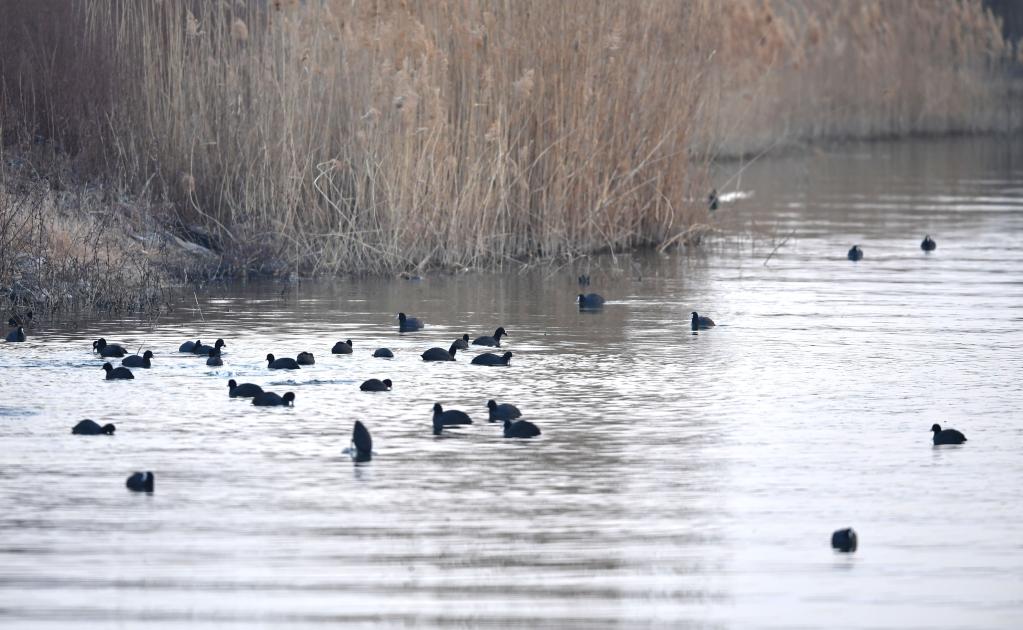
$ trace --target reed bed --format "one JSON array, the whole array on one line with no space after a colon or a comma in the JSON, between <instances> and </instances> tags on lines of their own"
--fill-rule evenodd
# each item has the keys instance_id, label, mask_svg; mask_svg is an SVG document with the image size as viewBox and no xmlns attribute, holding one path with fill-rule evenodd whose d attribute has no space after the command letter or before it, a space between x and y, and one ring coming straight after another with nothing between
<instances>
[{"instance_id":1,"label":"reed bed","mask_svg":"<svg viewBox=\"0 0 1023 630\"><path fill-rule=\"evenodd\" d=\"M1020 85L1009 80L1007 70L1023 61L1023 51L1002 37L1001 22L978 0L801 0L795 3L778 0L731 0L720 4L721 16L714 77L721 89L711 94L716 100L707 134L718 155L750 154L779 145L836 138L874 138L921 134L1014 131L1023 125Z\"/></svg>"},{"instance_id":2,"label":"reed bed","mask_svg":"<svg viewBox=\"0 0 1023 630\"><path fill-rule=\"evenodd\" d=\"M52 154L75 186L98 186L107 198L135 198L160 226L218 251L217 266L229 272L380 273L473 267L685 241L707 217L708 166L716 155L748 152L786 140L990 129L1012 122L993 80L1013 52L980 2L772 0L652 0L616 3L450 0L422 3L401 0L237 1L8 0L0 27L0 127L6 153Z\"/></svg>"}]
</instances>

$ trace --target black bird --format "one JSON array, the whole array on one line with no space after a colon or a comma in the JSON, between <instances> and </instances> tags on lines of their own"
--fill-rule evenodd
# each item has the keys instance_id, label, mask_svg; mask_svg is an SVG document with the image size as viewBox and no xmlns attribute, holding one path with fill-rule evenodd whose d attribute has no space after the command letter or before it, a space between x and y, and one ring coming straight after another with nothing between
<instances>
[{"instance_id":1,"label":"black bird","mask_svg":"<svg viewBox=\"0 0 1023 630\"><path fill-rule=\"evenodd\" d=\"M201 340L196 340L195 342L187 341L180 345L179 352L184 353L193 353L194 347L202 345Z\"/></svg>"},{"instance_id":2,"label":"black bird","mask_svg":"<svg viewBox=\"0 0 1023 630\"><path fill-rule=\"evenodd\" d=\"M456 348L461 350L465 350L469 348L469 335L464 333L461 338L455 340L454 344Z\"/></svg>"},{"instance_id":3,"label":"black bird","mask_svg":"<svg viewBox=\"0 0 1023 630\"><path fill-rule=\"evenodd\" d=\"M198 340L192 350L193 354L204 356L208 356L209 352L211 349L216 351L218 356L222 353L222 348L226 348L226 344L223 339L217 339L214 346L204 345L200 342Z\"/></svg>"},{"instance_id":4,"label":"black bird","mask_svg":"<svg viewBox=\"0 0 1023 630\"><path fill-rule=\"evenodd\" d=\"M933 445L956 445L961 444L967 440L964 434L957 430L953 429L942 429L939 424L934 424L931 428L933 434Z\"/></svg>"},{"instance_id":5,"label":"black bird","mask_svg":"<svg viewBox=\"0 0 1023 630\"><path fill-rule=\"evenodd\" d=\"M532 438L540 435L542 431L534 424L524 420L518 420L514 422L505 418L504 425L503 434L505 438Z\"/></svg>"},{"instance_id":6,"label":"black bird","mask_svg":"<svg viewBox=\"0 0 1023 630\"><path fill-rule=\"evenodd\" d=\"M604 305L605 299L600 295L596 293L590 293L588 294L579 294L577 300L580 309L599 309Z\"/></svg>"},{"instance_id":7,"label":"black bird","mask_svg":"<svg viewBox=\"0 0 1023 630\"><path fill-rule=\"evenodd\" d=\"M100 338L93 342L94 351L99 353L101 357L112 358L110 357L117 358L123 357L128 354L127 350L119 344L108 344L104 338Z\"/></svg>"},{"instance_id":8,"label":"black bird","mask_svg":"<svg viewBox=\"0 0 1023 630\"><path fill-rule=\"evenodd\" d=\"M513 354L509 351L500 356L492 353L483 353L473 358L471 364L477 365L496 366L508 366Z\"/></svg>"},{"instance_id":9,"label":"black bird","mask_svg":"<svg viewBox=\"0 0 1023 630\"><path fill-rule=\"evenodd\" d=\"M331 352L334 354L350 354L353 352L351 339L344 341L337 341L332 348Z\"/></svg>"},{"instance_id":10,"label":"black bird","mask_svg":"<svg viewBox=\"0 0 1023 630\"><path fill-rule=\"evenodd\" d=\"M848 251L847 256L850 261L860 261L863 257L863 252L858 245L855 245Z\"/></svg>"},{"instance_id":11,"label":"black bird","mask_svg":"<svg viewBox=\"0 0 1023 630\"><path fill-rule=\"evenodd\" d=\"M440 404L436 403L433 407L433 431L434 435L441 435L444 426L457 425L474 424L469 415L459 410L452 410L444 411Z\"/></svg>"},{"instance_id":12,"label":"black bird","mask_svg":"<svg viewBox=\"0 0 1023 630\"><path fill-rule=\"evenodd\" d=\"M72 429L72 434L81 435L99 435L103 434L112 435L116 429L115 425L109 423L102 426L90 419L85 419L76 424Z\"/></svg>"},{"instance_id":13,"label":"black bird","mask_svg":"<svg viewBox=\"0 0 1023 630\"><path fill-rule=\"evenodd\" d=\"M127 367L117 367L116 369L108 362L103 364L102 368L106 373L106 380L127 379L135 379L132 373Z\"/></svg>"},{"instance_id":14,"label":"black bird","mask_svg":"<svg viewBox=\"0 0 1023 630\"><path fill-rule=\"evenodd\" d=\"M151 350L146 350L142 356L136 354L125 357L121 362L122 366L138 368L151 368L151 360L154 356Z\"/></svg>"},{"instance_id":15,"label":"black bird","mask_svg":"<svg viewBox=\"0 0 1023 630\"><path fill-rule=\"evenodd\" d=\"M500 347L500 340L502 336L507 336L507 333L503 327L498 327L493 336L481 336L472 341L472 345L476 345L494 347Z\"/></svg>"},{"instance_id":16,"label":"black bird","mask_svg":"<svg viewBox=\"0 0 1023 630\"><path fill-rule=\"evenodd\" d=\"M927 234L920 245L922 250L927 251L934 251L936 248L936 242Z\"/></svg>"},{"instance_id":17,"label":"black bird","mask_svg":"<svg viewBox=\"0 0 1023 630\"><path fill-rule=\"evenodd\" d=\"M716 189L712 189L712 190L708 196L708 203L710 211L714 211L718 209L719 205L719 200Z\"/></svg>"},{"instance_id":18,"label":"black bird","mask_svg":"<svg viewBox=\"0 0 1023 630\"><path fill-rule=\"evenodd\" d=\"M398 313L399 325L399 332L410 332L419 330L424 327L424 322L417 318L407 317L405 313Z\"/></svg>"},{"instance_id":19,"label":"black bird","mask_svg":"<svg viewBox=\"0 0 1023 630\"><path fill-rule=\"evenodd\" d=\"M268 354L266 357L269 369L300 369L300 367L296 360L291 358L285 358L275 359L274 354Z\"/></svg>"},{"instance_id":20,"label":"black bird","mask_svg":"<svg viewBox=\"0 0 1023 630\"><path fill-rule=\"evenodd\" d=\"M264 392L253 397L253 404L257 406L293 406L295 398L295 393L288 392L281 396L273 392Z\"/></svg>"},{"instance_id":21,"label":"black bird","mask_svg":"<svg viewBox=\"0 0 1023 630\"><path fill-rule=\"evenodd\" d=\"M155 477L153 472L136 472L127 478L126 485L130 490L137 492L154 492L154 487Z\"/></svg>"},{"instance_id":22,"label":"black bird","mask_svg":"<svg viewBox=\"0 0 1023 630\"><path fill-rule=\"evenodd\" d=\"M590 286L590 276L587 274L583 274L578 277L578 282L579 286Z\"/></svg>"},{"instance_id":23,"label":"black bird","mask_svg":"<svg viewBox=\"0 0 1023 630\"><path fill-rule=\"evenodd\" d=\"M5 338L7 342L23 342L26 340L26 336L24 330L22 326L18 326L15 330L10 331Z\"/></svg>"},{"instance_id":24,"label":"black bird","mask_svg":"<svg viewBox=\"0 0 1023 630\"><path fill-rule=\"evenodd\" d=\"M299 365L311 365L315 364L314 356L311 352L303 352L298 353L296 361Z\"/></svg>"},{"instance_id":25,"label":"black bird","mask_svg":"<svg viewBox=\"0 0 1023 630\"><path fill-rule=\"evenodd\" d=\"M356 420L354 425L351 444L354 446L354 454L356 461L362 462L371 460L372 454L372 438L367 428L360 421Z\"/></svg>"},{"instance_id":26,"label":"black bird","mask_svg":"<svg viewBox=\"0 0 1023 630\"><path fill-rule=\"evenodd\" d=\"M380 358L393 358L394 356L391 350L387 348L378 348L373 352L373 357Z\"/></svg>"},{"instance_id":27,"label":"black bird","mask_svg":"<svg viewBox=\"0 0 1023 630\"><path fill-rule=\"evenodd\" d=\"M457 350L457 346L453 343L447 351L438 347L431 348L422 353L421 357L425 361L454 361Z\"/></svg>"},{"instance_id":28,"label":"black bird","mask_svg":"<svg viewBox=\"0 0 1023 630\"><path fill-rule=\"evenodd\" d=\"M691 328L693 331L715 327L716 325L711 318L705 316L701 316L695 311L690 314L692 315L691 322Z\"/></svg>"},{"instance_id":29,"label":"black bird","mask_svg":"<svg viewBox=\"0 0 1023 630\"><path fill-rule=\"evenodd\" d=\"M367 380L360 385L360 390L365 391L389 391L392 386L392 382L389 378L381 380L374 378Z\"/></svg>"},{"instance_id":30,"label":"black bird","mask_svg":"<svg viewBox=\"0 0 1023 630\"><path fill-rule=\"evenodd\" d=\"M208 352L208 357L206 363L207 366L216 367L222 366L223 362L218 351L211 347Z\"/></svg>"},{"instance_id":31,"label":"black bird","mask_svg":"<svg viewBox=\"0 0 1023 630\"><path fill-rule=\"evenodd\" d=\"M234 379L230 379L228 383L230 397L254 397L264 393L260 386L250 383L244 383L239 385Z\"/></svg>"},{"instance_id":32,"label":"black bird","mask_svg":"<svg viewBox=\"0 0 1023 630\"><path fill-rule=\"evenodd\" d=\"M835 549L842 552L855 552L858 545L858 540L856 532L851 528L846 528L833 532L831 540L831 546Z\"/></svg>"},{"instance_id":33,"label":"black bird","mask_svg":"<svg viewBox=\"0 0 1023 630\"><path fill-rule=\"evenodd\" d=\"M521 417L521 412L517 407L511 404L505 403L498 404L493 400L488 400L487 405L489 412L489 421L494 422L508 420L512 420Z\"/></svg>"}]
</instances>

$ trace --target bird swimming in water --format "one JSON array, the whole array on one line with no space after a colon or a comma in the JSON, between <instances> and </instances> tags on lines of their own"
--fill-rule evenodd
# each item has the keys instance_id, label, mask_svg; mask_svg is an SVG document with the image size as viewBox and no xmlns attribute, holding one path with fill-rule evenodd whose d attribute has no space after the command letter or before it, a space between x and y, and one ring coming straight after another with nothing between
<instances>
[{"instance_id":1,"label":"bird swimming in water","mask_svg":"<svg viewBox=\"0 0 1023 630\"><path fill-rule=\"evenodd\" d=\"M315 364L314 356L312 353L303 351L297 354L296 362L300 365L311 365Z\"/></svg>"},{"instance_id":2,"label":"bird swimming in water","mask_svg":"<svg viewBox=\"0 0 1023 630\"><path fill-rule=\"evenodd\" d=\"M238 397L254 397L263 393L262 387L251 383L243 383L239 385L233 378L228 381L229 393L229 397L233 398Z\"/></svg>"},{"instance_id":3,"label":"bird swimming in water","mask_svg":"<svg viewBox=\"0 0 1023 630\"><path fill-rule=\"evenodd\" d=\"M126 367L145 368L151 368L151 360L154 356L151 350L146 350L142 357L136 354L127 356L122 360L121 364Z\"/></svg>"},{"instance_id":4,"label":"bird swimming in water","mask_svg":"<svg viewBox=\"0 0 1023 630\"><path fill-rule=\"evenodd\" d=\"M445 411L439 402L433 406L433 431L434 435L440 435L445 426L473 424L471 417L464 412L457 410L451 410Z\"/></svg>"},{"instance_id":5,"label":"bird swimming in water","mask_svg":"<svg viewBox=\"0 0 1023 630\"><path fill-rule=\"evenodd\" d=\"M392 381L389 379L383 379L382 381L379 379L374 378L364 381L360 386L360 391L390 391L392 387Z\"/></svg>"},{"instance_id":6,"label":"bird swimming in water","mask_svg":"<svg viewBox=\"0 0 1023 630\"><path fill-rule=\"evenodd\" d=\"M218 338L213 346L204 345L198 340L192 349L192 353L201 356L209 356L209 352L211 349L216 351L219 357L223 352L223 348L227 347L223 339Z\"/></svg>"},{"instance_id":7,"label":"bird swimming in water","mask_svg":"<svg viewBox=\"0 0 1023 630\"><path fill-rule=\"evenodd\" d=\"M109 423L102 426L90 419L85 419L76 424L72 429L72 434L81 435L102 435L100 434L112 435L116 429L115 425Z\"/></svg>"},{"instance_id":8,"label":"bird swimming in water","mask_svg":"<svg viewBox=\"0 0 1023 630\"><path fill-rule=\"evenodd\" d=\"M691 322L691 328L693 331L715 327L716 325L711 318L705 316L701 316L695 311L690 314L692 315Z\"/></svg>"},{"instance_id":9,"label":"bird swimming in water","mask_svg":"<svg viewBox=\"0 0 1023 630\"><path fill-rule=\"evenodd\" d=\"M331 352L334 354L351 354L353 351L352 345L352 341L350 340L336 342L332 348Z\"/></svg>"},{"instance_id":10,"label":"bird swimming in water","mask_svg":"<svg viewBox=\"0 0 1023 630\"><path fill-rule=\"evenodd\" d=\"M922 242L920 246L922 250L928 252L936 250L936 242L928 235L926 235Z\"/></svg>"},{"instance_id":11,"label":"bird swimming in water","mask_svg":"<svg viewBox=\"0 0 1023 630\"><path fill-rule=\"evenodd\" d=\"M500 356L489 352L478 355L471 360L471 364L477 365L496 366L506 366L510 364L513 353L509 351Z\"/></svg>"},{"instance_id":12,"label":"bird swimming in water","mask_svg":"<svg viewBox=\"0 0 1023 630\"><path fill-rule=\"evenodd\" d=\"M954 429L942 429L939 424L933 424L931 430L933 433L933 445L958 445L967 441L967 437L959 431Z\"/></svg>"},{"instance_id":13,"label":"bird swimming in water","mask_svg":"<svg viewBox=\"0 0 1023 630\"><path fill-rule=\"evenodd\" d=\"M858 546L858 538L856 532L851 528L846 528L833 532L831 540L831 546L835 549L842 552L855 552Z\"/></svg>"},{"instance_id":14,"label":"bird swimming in water","mask_svg":"<svg viewBox=\"0 0 1023 630\"><path fill-rule=\"evenodd\" d=\"M462 337L455 340L454 344L458 350L465 350L469 348L469 335L464 333Z\"/></svg>"},{"instance_id":15,"label":"bird swimming in water","mask_svg":"<svg viewBox=\"0 0 1023 630\"><path fill-rule=\"evenodd\" d=\"M353 448L353 453L355 460L359 462L370 461L372 456L372 438L367 428L358 420L356 420L353 429L351 444Z\"/></svg>"},{"instance_id":16,"label":"bird swimming in water","mask_svg":"<svg viewBox=\"0 0 1023 630\"><path fill-rule=\"evenodd\" d=\"M402 312L398 314L399 326L399 332L410 332L419 330L424 327L424 322L417 318L409 317L404 313Z\"/></svg>"},{"instance_id":17,"label":"bird swimming in water","mask_svg":"<svg viewBox=\"0 0 1023 630\"><path fill-rule=\"evenodd\" d=\"M481 336L472 341L472 345L476 345L494 347L500 347L500 341L502 336L507 336L507 333L504 327L500 327L495 330L494 336Z\"/></svg>"},{"instance_id":18,"label":"bird swimming in water","mask_svg":"<svg viewBox=\"0 0 1023 630\"><path fill-rule=\"evenodd\" d=\"M155 475L151 472L136 472L127 478L126 485L130 490L137 492L154 492Z\"/></svg>"},{"instance_id":19,"label":"bird swimming in water","mask_svg":"<svg viewBox=\"0 0 1023 630\"><path fill-rule=\"evenodd\" d=\"M293 392L288 392L281 396L273 392L264 392L253 397L253 405L260 406L293 406L295 395Z\"/></svg>"},{"instance_id":20,"label":"bird swimming in water","mask_svg":"<svg viewBox=\"0 0 1023 630\"><path fill-rule=\"evenodd\" d=\"M447 351L441 348L437 347L430 348L422 353L421 356L424 361L454 361L457 350L457 346L453 343Z\"/></svg>"},{"instance_id":21,"label":"bird swimming in water","mask_svg":"<svg viewBox=\"0 0 1023 630\"><path fill-rule=\"evenodd\" d=\"M17 326L16 329L12 330L6 335L5 340L8 342L23 342L26 340L26 336L24 330L22 326Z\"/></svg>"},{"instance_id":22,"label":"bird swimming in water","mask_svg":"<svg viewBox=\"0 0 1023 630\"><path fill-rule=\"evenodd\" d=\"M521 413L517 407L508 403L497 404L495 400L490 399L487 403L489 417L489 421L494 422L509 420L513 420L521 417Z\"/></svg>"},{"instance_id":23,"label":"bird swimming in water","mask_svg":"<svg viewBox=\"0 0 1023 630\"><path fill-rule=\"evenodd\" d=\"M196 345L201 345L201 340L196 340L195 342L189 341L182 343L179 347L179 352L183 353L187 353L191 354Z\"/></svg>"},{"instance_id":24,"label":"bird swimming in water","mask_svg":"<svg viewBox=\"0 0 1023 630\"><path fill-rule=\"evenodd\" d=\"M518 420L513 422L508 419L504 420L503 434L505 438L516 438L527 439L541 435L540 429L534 424L524 420Z\"/></svg>"},{"instance_id":25,"label":"bird swimming in water","mask_svg":"<svg viewBox=\"0 0 1023 630\"><path fill-rule=\"evenodd\" d=\"M122 346L118 344L108 344L104 338L100 338L93 342L94 351L99 353L101 357L112 358L118 358L123 357L128 354L127 350Z\"/></svg>"},{"instance_id":26,"label":"bird swimming in water","mask_svg":"<svg viewBox=\"0 0 1023 630\"><path fill-rule=\"evenodd\" d=\"M115 368L108 362L103 364L102 368L106 373L106 380L115 380L122 379L126 380L135 378L132 373L127 367L119 367Z\"/></svg>"},{"instance_id":27,"label":"bird swimming in water","mask_svg":"<svg viewBox=\"0 0 1023 630\"><path fill-rule=\"evenodd\" d=\"M863 257L863 250L857 245L855 245L848 251L847 256L850 261L860 261Z\"/></svg>"},{"instance_id":28,"label":"bird swimming in water","mask_svg":"<svg viewBox=\"0 0 1023 630\"><path fill-rule=\"evenodd\" d=\"M273 354L267 354L266 359L269 369L300 369L299 365L295 359L284 357L276 360Z\"/></svg>"},{"instance_id":29,"label":"bird swimming in water","mask_svg":"<svg viewBox=\"0 0 1023 630\"><path fill-rule=\"evenodd\" d=\"M580 309L599 309L604 305L605 299L600 295L596 293L590 293L588 294L579 294L577 300Z\"/></svg>"},{"instance_id":30,"label":"bird swimming in water","mask_svg":"<svg viewBox=\"0 0 1023 630\"><path fill-rule=\"evenodd\" d=\"M205 365L212 367L216 367L223 366L223 361L221 357L219 352L213 348L209 348L208 353L208 357Z\"/></svg>"},{"instance_id":31,"label":"bird swimming in water","mask_svg":"<svg viewBox=\"0 0 1023 630\"><path fill-rule=\"evenodd\" d=\"M386 348L378 348L373 352L373 357L378 358L392 358L394 357L393 353L390 349Z\"/></svg>"}]
</instances>

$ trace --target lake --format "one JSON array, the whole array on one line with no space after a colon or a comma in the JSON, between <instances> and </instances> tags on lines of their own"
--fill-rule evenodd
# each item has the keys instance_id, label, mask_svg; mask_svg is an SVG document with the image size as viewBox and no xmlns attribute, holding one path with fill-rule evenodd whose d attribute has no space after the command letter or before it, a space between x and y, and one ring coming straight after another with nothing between
<instances>
[{"instance_id":1,"label":"lake","mask_svg":"<svg viewBox=\"0 0 1023 630\"><path fill-rule=\"evenodd\" d=\"M365 279L213 286L155 320L79 321L30 330L27 343L0 345L0 626L21 628L180 627L461 627L586 628L678 627L1013 628L1023 626L1023 544L1018 539L1023 482L1023 144L1017 139L964 138L847 145L720 166L718 180L727 200L710 218L719 235L688 251L630 253L504 272L426 275L421 281ZM462 335L489 335L500 325L509 331L502 345L515 354L508 368L470 365L476 346L446 363L423 363L418 354ZM98 337L157 355L132 381L106 381L90 343ZM516 404L543 432L534 440L503 440L500 425L487 423L487 399ZM226 395L228 378L296 395L295 408L260 408ZM177 352L180 342L227 340L223 368ZM373 461L355 464L346 452L355 419L365 423L375 439ZM433 403L469 412L476 424L431 434ZM607 302L600 312L579 312L576 276L586 271ZM264 355L293 356L312 351L317 363L292 372L267 370ZM830 549L830 532L850 525L859 533L859 551L843 555ZM85 417L118 425L114 436L71 436L70 427ZM931 424L962 430L970 440L962 446L932 446ZM123 481L135 469L155 472L155 493L129 493ZM425 319L424 331L398 334L398 311ZM360 392L359 383L370 377L393 379L391 392ZM718 327L692 334L689 312L712 316ZM351 338L353 355L331 355L334 342ZM845 258L853 243L865 251L860 263ZM925 233L937 240L936 252L920 251ZM396 358L372 358L373 349L387 346Z\"/></svg>"}]
</instances>

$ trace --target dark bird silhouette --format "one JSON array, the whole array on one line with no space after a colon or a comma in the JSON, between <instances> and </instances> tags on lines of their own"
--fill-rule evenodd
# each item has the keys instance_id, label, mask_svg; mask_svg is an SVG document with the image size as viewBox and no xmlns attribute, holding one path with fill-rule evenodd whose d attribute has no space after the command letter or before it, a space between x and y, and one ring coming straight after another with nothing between
<instances>
[{"instance_id":1,"label":"dark bird silhouette","mask_svg":"<svg viewBox=\"0 0 1023 630\"><path fill-rule=\"evenodd\" d=\"M378 348L373 352L373 357L378 358L393 358L394 356L391 350L387 348Z\"/></svg>"},{"instance_id":2,"label":"dark bird silhouette","mask_svg":"<svg viewBox=\"0 0 1023 630\"><path fill-rule=\"evenodd\" d=\"M503 434L505 438L522 438L524 439L539 436L541 433L540 429L533 423L523 420L518 420L513 422L507 419L504 422Z\"/></svg>"},{"instance_id":3,"label":"dark bird silhouette","mask_svg":"<svg viewBox=\"0 0 1023 630\"><path fill-rule=\"evenodd\" d=\"M855 245L848 251L847 256L850 261L860 261L863 257L863 250L857 245Z\"/></svg>"},{"instance_id":4,"label":"dark bird silhouette","mask_svg":"<svg viewBox=\"0 0 1023 630\"><path fill-rule=\"evenodd\" d=\"M469 415L464 412L457 410L452 410L444 411L440 403L436 403L433 407L433 431L434 435L440 435L445 426L457 425L474 424Z\"/></svg>"},{"instance_id":5,"label":"dark bird silhouette","mask_svg":"<svg viewBox=\"0 0 1023 630\"><path fill-rule=\"evenodd\" d=\"M8 342L23 342L26 340L26 336L24 330L22 326L17 326L15 330L12 330L6 335L5 340Z\"/></svg>"},{"instance_id":6,"label":"dark bird silhouette","mask_svg":"<svg viewBox=\"0 0 1023 630\"><path fill-rule=\"evenodd\" d=\"M208 357L206 363L207 366L216 367L223 365L223 361L218 351L211 347L208 351Z\"/></svg>"},{"instance_id":7,"label":"dark bird silhouette","mask_svg":"<svg viewBox=\"0 0 1023 630\"><path fill-rule=\"evenodd\" d=\"M315 359L312 353L303 351L298 354L296 359L296 363L300 365L311 365L315 364Z\"/></svg>"},{"instance_id":8,"label":"dark bird silhouette","mask_svg":"<svg viewBox=\"0 0 1023 630\"><path fill-rule=\"evenodd\" d=\"M243 383L239 385L233 378L228 381L229 393L229 397L233 398L238 397L254 397L263 393L262 387L251 383Z\"/></svg>"},{"instance_id":9,"label":"dark bird silhouette","mask_svg":"<svg viewBox=\"0 0 1023 630\"><path fill-rule=\"evenodd\" d=\"M153 472L136 472L127 478L126 483L126 487L135 492L154 492L155 477Z\"/></svg>"},{"instance_id":10,"label":"dark bird silhouette","mask_svg":"<svg viewBox=\"0 0 1023 630\"><path fill-rule=\"evenodd\" d=\"M372 438L367 428L360 421L356 420L353 429L352 438L351 442L355 459L360 462L369 461L372 456Z\"/></svg>"},{"instance_id":11,"label":"dark bird silhouette","mask_svg":"<svg viewBox=\"0 0 1023 630\"><path fill-rule=\"evenodd\" d=\"M126 367L143 368L151 368L151 360L154 356L151 350L146 350L142 356L136 354L127 356L122 360L121 364Z\"/></svg>"},{"instance_id":12,"label":"dark bird silhouette","mask_svg":"<svg viewBox=\"0 0 1023 630\"><path fill-rule=\"evenodd\" d=\"M101 357L112 358L118 358L123 357L128 353L125 348L118 344L108 344L104 338L100 338L93 342L94 351L99 353Z\"/></svg>"},{"instance_id":13,"label":"dark bird silhouette","mask_svg":"<svg viewBox=\"0 0 1023 630\"><path fill-rule=\"evenodd\" d=\"M469 348L469 334L463 334L461 338L455 340L454 343L455 347L460 350L465 350Z\"/></svg>"},{"instance_id":14,"label":"dark bird silhouette","mask_svg":"<svg viewBox=\"0 0 1023 630\"><path fill-rule=\"evenodd\" d=\"M295 359L285 357L276 360L273 354L267 354L266 359L267 360L269 369L300 369L299 365Z\"/></svg>"},{"instance_id":15,"label":"dark bird silhouette","mask_svg":"<svg viewBox=\"0 0 1023 630\"><path fill-rule=\"evenodd\" d=\"M424 327L424 322L417 318L409 317L404 313L398 313L399 327L399 332L410 332L419 330Z\"/></svg>"},{"instance_id":16,"label":"dark bird silhouette","mask_svg":"<svg viewBox=\"0 0 1023 630\"><path fill-rule=\"evenodd\" d=\"M76 424L72 429L72 434L81 435L102 435L100 434L112 435L116 429L115 425L109 423L102 426L90 419L85 419Z\"/></svg>"},{"instance_id":17,"label":"dark bird silhouette","mask_svg":"<svg viewBox=\"0 0 1023 630\"><path fill-rule=\"evenodd\" d=\"M390 391L392 386L392 382L389 378L381 380L374 378L364 381L360 386L360 390L365 391Z\"/></svg>"},{"instance_id":18,"label":"dark bird silhouette","mask_svg":"<svg viewBox=\"0 0 1023 630\"><path fill-rule=\"evenodd\" d=\"M129 379L135 379L132 373L127 367L119 367L115 368L108 362L103 364L102 368L106 373L106 380Z\"/></svg>"},{"instance_id":19,"label":"dark bird silhouette","mask_svg":"<svg viewBox=\"0 0 1023 630\"><path fill-rule=\"evenodd\" d=\"M498 327L493 336L481 336L472 341L472 345L476 345L492 347L500 347L500 341L502 336L507 336L507 333L503 327Z\"/></svg>"},{"instance_id":20,"label":"dark bird silhouette","mask_svg":"<svg viewBox=\"0 0 1023 630\"><path fill-rule=\"evenodd\" d=\"M345 341L340 341L336 342L332 348L331 352L334 354L351 354L353 351L352 345L352 341L349 339Z\"/></svg>"},{"instance_id":21,"label":"dark bird silhouette","mask_svg":"<svg viewBox=\"0 0 1023 630\"><path fill-rule=\"evenodd\" d=\"M209 351L214 349L219 357L223 352L223 348L227 347L223 339L218 338L213 346L204 345L198 340L192 349L192 353L201 356L209 356Z\"/></svg>"},{"instance_id":22,"label":"dark bird silhouette","mask_svg":"<svg viewBox=\"0 0 1023 630\"><path fill-rule=\"evenodd\" d=\"M580 309L599 309L604 305L605 299L600 295L596 293L590 293L588 294L579 294L577 300Z\"/></svg>"},{"instance_id":23,"label":"dark bird silhouette","mask_svg":"<svg viewBox=\"0 0 1023 630\"><path fill-rule=\"evenodd\" d=\"M695 311L690 314L692 315L691 322L691 329L694 331L704 329L708 329L716 326L716 325L711 318L705 316L701 316Z\"/></svg>"},{"instance_id":24,"label":"dark bird silhouette","mask_svg":"<svg viewBox=\"0 0 1023 630\"><path fill-rule=\"evenodd\" d=\"M927 234L920 245L921 249L928 252L936 250L936 242Z\"/></svg>"},{"instance_id":25,"label":"dark bird silhouette","mask_svg":"<svg viewBox=\"0 0 1023 630\"><path fill-rule=\"evenodd\" d=\"M505 403L498 404L495 400L489 400L486 405L488 409L489 421L494 422L508 420L512 420L521 417L521 412L517 407L511 404Z\"/></svg>"},{"instance_id":26,"label":"dark bird silhouette","mask_svg":"<svg viewBox=\"0 0 1023 630\"><path fill-rule=\"evenodd\" d=\"M422 353L421 356L424 361L454 361L457 348L453 343L447 351L441 348L437 347L430 348Z\"/></svg>"},{"instance_id":27,"label":"dark bird silhouette","mask_svg":"<svg viewBox=\"0 0 1023 630\"><path fill-rule=\"evenodd\" d=\"M477 365L496 366L506 366L510 364L513 353L509 351L500 356L489 352L478 355L471 360L471 364Z\"/></svg>"},{"instance_id":28,"label":"dark bird silhouette","mask_svg":"<svg viewBox=\"0 0 1023 630\"><path fill-rule=\"evenodd\" d=\"M831 540L831 546L835 549L842 552L855 552L858 545L858 538L856 532L851 528L846 528L833 532Z\"/></svg>"},{"instance_id":29,"label":"dark bird silhouette","mask_svg":"<svg viewBox=\"0 0 1023 630\"><path fill-rule=\"evenodd\" d=\"M288 392L281 396L273 392L264 392L253 397L253 404L257 406L293 406L295 398L295 393Z\"/></svg>"},{"instance_id":30,"label":"dark bird silhouette","mask_svg":"<svg viewBox=\"0 0 1023 630\"><path fill-rule=\"evenodd\" d=\"M967 438L960 431L953 429L942 429L939 424L933 424L931 430L933 433L933 445L957 445L966 442Z\"/></svg>"},{"instance_id":31,"label":"dark bird silhouette","mask_svg":"<svg viewBox=\"0 0 1023 630\"><path fill-rule=\"evenodd\" d=\"M196 345L202 346L201 340L196 340L195 342L189 341L182 343L179 347L179 352L184 353L192 353Z\"/></svg>"}]
</instances>

